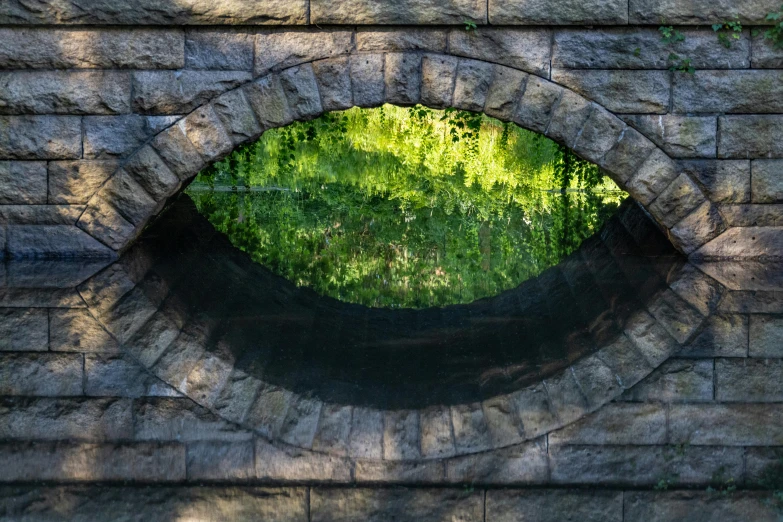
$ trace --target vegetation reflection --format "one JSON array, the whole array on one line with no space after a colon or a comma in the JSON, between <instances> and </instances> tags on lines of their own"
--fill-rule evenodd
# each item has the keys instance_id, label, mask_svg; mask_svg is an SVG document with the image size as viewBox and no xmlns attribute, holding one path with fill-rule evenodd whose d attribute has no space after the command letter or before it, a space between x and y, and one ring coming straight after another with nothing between
<instances>
[{"instance_id":1,"label":"vegetation reflection","mask_svg":"<svg viewBox=\"0 0 783 522\"><path fill-rule=\"evenodd\" d=\"M202 214L235 245L276 273L296 283L341 300L377 307L427 307L469 302L500 293L558 263L601 226L625 196L600 170L540 135L476 114L454 110L434 111L422 107L404 108L386 106L376 109L351 109L265 133L259 141L234 151L228 158L200 174L188 191Z\"/></svg>"}]
</instances>

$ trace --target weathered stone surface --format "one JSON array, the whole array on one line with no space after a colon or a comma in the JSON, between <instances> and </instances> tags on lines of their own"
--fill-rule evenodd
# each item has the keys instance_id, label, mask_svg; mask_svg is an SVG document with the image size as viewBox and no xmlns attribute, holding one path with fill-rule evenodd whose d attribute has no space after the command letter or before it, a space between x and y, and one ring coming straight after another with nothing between
<instances>
[{"instance_id":1,"label":"weathered stone surface","mask_svg":"<svg viewBox=\"0 0 783 522\"><path fill-rule=\"evenodd\" d=\"M543 437L536 440L504 449L453 458L445 461L445 478L447 482L463 484L516 485L542 484L547 482L549 469L545 439Z\"/></svg>"},{"instance_id":2,"label":"weathered stone surface","mask_svg":"<svg viewBox=\"0 0 783 522\"><path fill-rule=\"evenodd\" d=\"M290 403L285 417L280 427L279 434L279 440L285 443L293 446L307 449L311 448L316 431L323 403L318 400L305 397L297 397Z\"/></svg>"},{"instance_id":3,"label":"weathered stone surface","mask_svg":"<svg viewBox=\"0 0 783 522\"><path fill-rule=\"evenodd\" d=\"M54 261L40 260L21 260L8 263L3 275L3 286L8 288L31 289L42 291L48 289L56 292L62 290L72 290L87 279L94 276L113 262L109 259L66 259Z\"/></svg>"},{"instance_id":4,"label":"weathered stone surface","mask_svg":"<svg viewBox=\"0 0 783 522\"><path fill-rule=\"evenodd\" d=\"M664 43L659 31L652 28L635 27L623 28L561 29L555 32L554 45L552 60L554 67L577 69L667 69L672 65L668 58L671 53L687 57L695 69L741 69L749 67L750 39L748 33L743 33L739 40L732 39L732 46L728 49L719 42L712 30L679 29L686 39L681 42Z\"/></svg>"},{"instance_id":5,"label":"weathered stone surface","mask_svg":"<svg viewBox=\"0 0 783 522\"><path fill-rule=\"evenodd\" d=\"M717 117L704 117L669 115L630 115L622 118L628 123L636 128L672 157L677 158L714 158L717 153Z\"/></svg>"},{"instance_id":6,"label":"weathered stone surface","mask_svg":"<svg viewBox=\"0 0 783 522\"><path fill-rule=\"evenodd\" d=\"M680 347L677 341L648 313L641 311L631 316L623 327L625 334L629 339L645 357L652 368L656 368Z\"/></svg>"},{"instance_id":7,"label":"weathered stone surface","mask_svg":"<svg viewBox=\"0 0 783 522\"><path fill-rule=\"evenodd\" d=\"M530 76L528 81L516 115L512 120L524 128L541 133L545 132L552 116L552 112L557 102L563 94L563 89L549 81Z\"/></svg>"},{"instance_id":8,"label":"weathered stone surface","mask_svg":"<svg viewBox=\"0 0 783 522\"><path fill-rule=\"evenodd\" d=\"M571 371L565 371L557 375L544 381L547 394L552 409L556 415L561 425L565 425L582 417L588 412L589 406Z\"/></svg>"},{"instance_id":9,"label":"weathered stone surface","mask_svg":"<svg viewBox=\"0 0 783 522\"><path fill-rule=\"evenodd\" d=\"M599 107L593 110L574 146L574 151L584 158L598 164L603 158L614 146L623 134L626 127L624 123L606 110Z\"/></svg>"},{"instance_id":10,"label":"weathered stone surface","mask_svg":"<svg viewBox=\"0 0 783 522\"><path fill-rule=\"evenodd\" d=\"M351 79L353 95L353 102L356 106L368 108L382 105L384 101L385 85L384 73L385 61L384 55L380 54L363 54L351 56Z\"/></svg>"},{"instance_id":11,"label":"weathered stone surface","mask_svg":"<svg viewBox=\"0 0 783 522\"><path fill-rule=\"evenodd\" d=\"M445 476L445 466L443 461L436 460L422 461L370 461L360 460L355 462L354 476L356 481L363 484L371 483L398 484L410 485L415 484L432 484L443 483Z\"/></svg>"},{"instance_id":12,"label":"weathered stone surface","mask_svg":"<svg viewBox=\"0 0 783 522\"><path fill-rule=\"evenodd\" d=\"M123 115L119 116L92 116L84 118L84 157L92 159L109 159L127 156L137 149L152 136L176 122L180 116L154 116Z\"/></svg>"},{"instance_id":13,"label":"weathered stone surface","mask_svg":"<svg viewBox=\"0 0 783 522\"><path fill-rule=\"evenodd\" d=\"M390 53L385 55L385 102L403 106L414 105L420 101L421 87L421 56L410 53Z\"/></svg>"},{"instance_id":14,"label":"weathered stone surface","mask_svg":"<svg viewBox=\"0 0 783 522\"><path fill-rule=\"evenodd\" d=\"M321 410L321 417L319 421L317 431L312 446L312 450L343 456L347 455L348 443L351 427L351 420L354 409L350 406L346 406L331 404L324 404Z\"/></svg>"},{"instance_id":15,"label":"weathered stone surface","mask_svg":"<svg viewBox=\"0 0 783 522\"><path fill-rule=\"evenodd\" d=\"M646 378L629 390L622 396L622 400L641 402L650 402L654 401L667 402L709 402L713 400L713 364L711 360L685 359L674 359L667 361Z\"/></svg>"},{"instance_id":16,"label":"weathered stone surface","mask_svg":"<svg viewBox=\"0 0 783 522\"><path fill-rule=\"evenodd\" d=\"M278 75L269 75L247 86L245 90L247 97L257 116L259 121L264 129L283 126L293 121L293 117L292 112L288 105L285 94Z\"/></svg>"},{"instance_id":17,"label":"weathered stone surface","mask_svg":"<svg viewBox=\"0 0 783 522\"><path fill-rule=\"evenodd\" d=\"M351 489L329 490L314 488L311 492L311 505L310 512L312 522L346 522L356 520L371 522L384 522L390 520L402 522L426 522L478 521L483 519L483 495L480 491L470 492L440 489Z\"/></svg>"},{"instance_id":18,"label":"weathered stone surface","mask_svg":"<svg viewBox=\"0 0 783 522\"><path fill-rule=\"evenodd\" d=\"M685 344L699 328L705 319L697 310L671 290L665 290L652 298L647 306L650 312L678 343Z\"/></svg>"},{"instance_id":19,"label":"weathered stone surface","mask_svg":"<svg viewBox=\"0 0 783 522\"><path fill-rule=\"evenodd\" d=\"M600 358L595 355L591 355L584 358L572 365L570 369L577 381L582 392L585 396L591 409L595 409L616 397L622 390L618 378L604 362Z\"/></svg>"},{"instance_id":20,"label":"weathered stone surface","mask_svg":"<svg viewBox=\"0 0 783 522\"><path fill-rule=\"evenodd\" d=\"M234 358L230 356L227 349L219 343L217 349L207 351L196 363L190 371L182 388L183 392L193 399L199 404L212 409L219 393L226 384L233 370Z\"/></svg>"},{"instance_id":21,"label":"weathered stone surface","mask_svg":"<svg viewBox=\"0 0 783 522\"><path fill-rule=\"evenodd\" d=\"M76 256L113 259L117 254L81 230L71 225L9 225L7 229L6 250L10 258L28 258L51 259Z\"/></svg>"},{"instance_id":22,"label":"weathered stone surface","mask_svg":"<svg viewBox=\"0 0 783 522\"><path fill-rule=\"evenodd\" d=\"M471 60L460 60L458 66L456 77L452 103L455 108L477 112L482 112L485 104L488 91L493 75L493 66L487 63Z\"/></svg>"},{"instance_id":23,"label":"weathered stone surface","mask_svg":"<svg viewBox=\"0 0 783 522\"><path fill-rule=\"evenodd\" d=\"M174 193L179 187L179 179L171 172L152 146L147 145L133 155L125 165L125 169L143 188L150 196L157 201L164 199Z\"/></svg>"},{"instance_id":24,"label":"weathered stone surface","mask_svg":"<svg viewBox=\"0 0 783 522\"><path fill-rule=\"evenodd\" d=\"M745 227L743 228L731 228L721 235L698 250L697 254L700 258L709 259L761 258L780 258L783 247L783 227Z\"/></svg>"},{"instance_id":25,"label":"weathered stone surface","mask_svg":"<svg viewBox=\"0 0 783 522\"><path fill-rule=\"evenodd\" d=\"M674 76L673 97L673 112L680 113L778 113L783 111L783 72L779 71L742 70L722 71L697 71L693 74L679 74Z\"/></svg>"},{"instance_id":26,"label":"weathered stone surface","mask_svg":"<svg viewBox=\"0 0 783 522\"><path fill-rule=\"evenodd\" d=\"M394 52L416 50L435 52L445 52L447 47L447 34L446 30L415 27L400 29L389 27L374 27L370 28L358 28L356 34L356 51L387 52Z\"/></svg>"},{"instance_id":27,"label":"weathered stone surface","mask_svg":"<svg viewBox=\"0 0 783 522\"><path fill-rule=\"evenodd\" d=\"M471 32L460 29L451 30L449 34L449 50L450 54L472 58L505 65L544 77L548 76L550 71L551 43L552 35L550 31L545 29L533 29L501 28L487 27L480 30Z\"/></svg>"},{"instance_id":28,"label":"weathered stone surface","mask_svg":"<svg viewBox=\"0 0 783 522\"><path fill-rule=\"evenodd\" d=\"M89 396L119 397L168 396L179 395L172 388L148 373L144 367L127 355L114 353L86 354L84 360L85 384L85 394Z\"/></svg>"},{"instance_id":29,"label":"weathered stone surface","mask_svg":"<svg viewBox=\"0 0 783 522\"><path fill-rule=\"evenodd\" d=\"M252 71L254 55L255 34L240 30L210 29L191 29L185 33L185 65L186 69L205 70L223 70Z\"/></svg>"},{"instance_id":30,"label":"weathered stone surface","mask_svg":"<svg viewBox=\"0 0 783 522\"><path fill-rule=\"evenodd\" d=\"M651 141L634 129L626 126L621 136L616 144L604 157L599 163L613 178L622 187L657 148Z\"/></svg>"},{"instance_id":31,"label":"weathered stone surface","mask_svg":"<svg viewBox=\"0 0 783 522\"><path fill-rule=\"evenodd\" d=\"M752 357L783 357L783 317L777 316L751 315L749 318L749 355Z\"/></svg>"},{"instance_id":32,"label":"weathered stone surface","mask_svg":"<svg viewBox=\"0 0 783 522\"><path fill-rule=\"evenodd\" d=\"M446 458L454 455L456 451L454 444L449 408L442 406L435 406L420 411L420 427L421 435L420 446L423 458Z\"/></svg>"},{"instance_id":33,"label":"weathered stone surface","mask_svg":"<svg viewBox=\"0 0 783 522\"><path fill-rule=\"evenodd\" d=\"M596 355L599 358L610 368L618 380L620 385L623 389L627 389L633 386L650 373L652 369L646 359L630 341L623 335L619 335L617 340L607 346L602 347Z\"/></svg>"},{"instance_id":34,"label":"weathered stone surface","mask_svg":"<svg viewBox=\"0 0 783 522\"><path fill-rule=\"evenodd\" d=\"M184 65L183 36L181 30L140 28L124 29L65 29L53 27L45 28L7 28L0 28L0 68L17 69L33 68L78 69L91 68L109 69L116 68L160 69L178 69Z\"/></svg>"},{"instance_id":35,"label":"weathered stone surface","mask_svg":"<svg viewBox=\"0 0 783 522\"><path fill-rule=\"evenodd\" d=\"M5 398L0 403L0 433L4 439L39 440L57 440L62 439L100 441L132 438L131 402L125 399L29 398Z\"/></svg>"},{"instance_id":36,"label":"weathered stone surface","mask_svg":"<svg viewBox=\"0 0 783 522\"><path fill-rule=\"evenodd\" d=\"M719 212L724 218L728 227L780 226L783 226L783 205L769 204L762 204L756 205L746 204L744 205L719 205Z\"/></svg>"},{"instance_id":37,"label":"weathered stone surface","mask_svg":"<svg viewBox=\"0 0 783 522\"><path fill-rule=\"evenodd\" d=\"M645 205L652 203L678 176L677 165L664 153L660 149L656 149L650 155L633 175L627 185L626 189L636 200Z\"/></svg>"},{"instance_id":38,"label":"weathered stone surface","mask_svg":"<svg viewBox=\"0 0 783 522\"><path fill-rule=\"evenodd\" d=\"M663 71L601 71L554 69L552 73L552 80L596 102L614 113L661 114L668 112L669 106L671 81L669 72Z\"/></svg>"},{"instance_id":39,"label":"weathered stone surface","mask_svg":"<svg viewBox=\"0 0 783 522\"><path fill-rule=\"evenodd\" d=\"M308 62L348 54L352 48L352 32L344 30L322 30L317 32L285 29L261 33L256 37L254 76L262 76L271 71L277 71Z\"/></svg>"},{"instance_id":40,"label":"weathered stone surface","mask_svg":"<svg viewBox=\"0 0 783 522\"><path fill-rule=\"evenodd\" d=\"M669 430L671 443L676 444L735 446L783 445L783 417L780 404L706 404L702 405L673 405L670 410Z\"/></svg>"},{"instance_id":41,"label":"weathered stone surface","mask_svg":"<svg viewBox=\"0 0 783 522\"><path fill-rule=\"evenodd\" d=\"M41 354L14 353L10 354L0 354L0 395L46 396L75 396L82 395L82 387L83 375L81 354Z\"/></svg>"},{"instance_id":42,"label":"weathered stone surface","mask_svg":"<svg viewBox=\"0 0 783 522\"><path fill-rule=\"evenodd\" d=\"M715 364L716 399L723 402L778 402L783 401L783 359L765 359L743 358L741 359L716 359Z\"/></svg>"},{"instance_id":43,"label":"weathered stone surface","mask_svg":"<svg viewBox=\"0 0 783 522\"><path fill-rule=\"evenodd\" d=\"M527 438L535 437L543 434L549 431L559 424L555 413L550 404L546 388L541 384L516 392L511 395L516 405L516 410L521 420L524 434Z\"/></svg>"},{"instance_id":44,"label":"weathered stone surface","mask_svg":"<svg viewBox=\"0 0 783 522\"><path fill-rule=\"evenodd\" d=\"M459 59L451 56L439 55L424 55L422 59L422 72L421 103L426 106L432 108L440 109L452 106L452 103L457 67Z\"/></svg>"},{"instance_id":45,"label":"weathered stone surface","mask_svg":"<svg viewBox=\"0 0 783 522\"><path fill-rule=\"evenodd\" d=\"M419 443L420 437L419 416L417 411L400 410L384 412L383 456L385 460L415 460L421 458Z\"/></svg>"},{"instance_id":46,"label":"weathered stone surface","mask_svg":"<svg viewBox=\"0 0 783 522\"><path fill-rule=\"evenodd\" d=\"M711 201L718 203L744 203L750 201L751 193L751 171L750 162L746 160L690 160L680 162L679 167L697 183Z\"/></svg>"},{"instance_id":47,"label":"weathered stone surface","mask_svg":"<svg viewBox=\"0 0 783 522\"><path fill-rule=\"evenodd\" d=\"M672 227L691 212L700 204L706 200L701 191L690 178L685 174L680 174L655 200L649 207L649 211L661 223L667 227Z\"/></svg>"},{"instance_id":48,"label":"weathered stone surface","mask_svg":"<svg viewBox=\"0 0 783 522\"><path fill-rule=\"evenodd\" d=\"M555 4L545 0L511 0L507 1L491 0L489 7L489 20L491 24L498 25L594 25L620 25L628 23L627 5L617 0L612 0L605 2L583 2L575 0L569 0Z\"/></svg>"},{"instance_id":49,"label":"weathered stone surface","mask_svg":"<svg viewBox=\"0 0 783 522\"><path fill-rule=\"evenodd\" d=\"M351 482L351 463L346 459L289 447L278 447L256 438L255 445L255 467L256 477L261 480L292 481L301 481L325 483L338 483L345 484Z\"/></svg>"},{"instance_id":50,"label":"weathered stone surface","mask_svg":"<svg viewBox=\"0 0 783 522\"><path fill-rule=\"evenodd\" d=\"M553 111L551 119L546 131L546 135L556 141L563 143L567 146L573 148L575 142L590 115L596 106L584 98L570 91L565 90L559 102ZM523 106L526 103L523 97Z\"/></svg>"},{"instance_id":51,"label":"weathered stone surface","mask_svg":"<svg viewBox=\"0 0 783 522\"><path fill-rule=\"evenodd\" d=\"M523 520L527 522L556 522L569 519L587 522L621 522L623 518L623 494L619 492L574 491L562 490L492 490L487 492L486 503L486 519L491 521L508 522Z\"/></svg>"},{"instance_id":52,"label":"weathered stone surface","mask_svg":"<svg viewBox=\"0 0 783 522\"><path fill-rule=\"evenodd\" d=\"M777 291L729 291L719 305L719 311L726 313L777 314L783 314L783 292Z\"/></svg>"},{"instance_id":53,"label":"weathered stone surface","mask_svg":"<svg viewBox=\"0 0 783 522\"><path fill-rule=\"evenodd\" d=\"M108 481L181 481L185 479L185 447L179 444L139 443L97 444L62 442L50 443L34 442L21 442L0 444L0 465L3 470L0 482L70 481L89 481L93 482ZM58 496L56 500L50 502L63 510L62 498ZM116 512L106 512L109 518L116 517ZM134 516L139 508L134 506Z\"/></svg>"},{"instance_id":54,"label":"weathered stone surface","mask_svg":"<svg viewBox=\"0 0 783 522\"><path fill-rule=\"evenodd\" d=\"M709 317L702 332L679 353L687 357L745 357L748 352L748 317L734 314L717 314Z\"/></svg>"},{"instance_id":55,"label":"weathered stone surface","mask_svg":"<svg viewBox=\"0 0 783 522\"><path fill-rule=\"evenodd\" d=\"M716 308L722 295L724 289L719 282L704 269L704 264L699 265L687 264L667 274L667 281L671 290L697 310L705 317L709 317Z\"/></svg>"},{"instance_id":56,"label":"weathered stone surface","mask_svg":"<svg viewBox=\"0 0 783 522\"><path fill-rule=\"evenodd\" d=\"M158 360L161 355L178 336L180 333L180 327L166 313L157 313L132 336L128 341L123 344L123 348L132 355L144 366L149 368Z\"/></svg>"},{"instance_id":57,"label":"weathered stone surface","mask_svg":"<svg viewBox=\"0 0 783 522\"><path fill-rule=\"evenodd\" d=\"M666 415L663 407L655 404L608 404L594 413L560 430L550 433L548 438L549 444L637 445L664 444L666 440Z\"/></svg>"},{"instance_id":58,"label":"weathered stone surface","mask_svg":"<svg viewBox=\"0 0 783 522\"><path fill-rule=\"evenodd\" d=\"M46 190L47 179L46 162L32 162L0 161L0 205L17 204L45 204L47 199Z\"/></svg>"},{"instance_id":59,"label":"weathered stone surface","mask_svg":"<svg viewBox=\"0 0 783 522\"><path fill-rule=\"evenodd\" d=\"M63 289L58 289L48 288L44 289L36 288L5 288L0 290L0 306L7 307L43 307L66 308L81 308L85 306L83 301L77 292L73 288Z\"/></svg>"},{"instance_id":60,"label":"weathered stone surface","mask_svg":"<svg viewBox=\"0 0 783 522\"><path fill-rule=\"evenodd\" d=\"M507 67L499 66L495 66L492 82L490 86L485 105L484 112L488 115L506 121L511 121L515 115L518 104L527 84L529 76L522 72Z\"/></svg>"},{"instance_id":61,"label":"weathered stone surface","mask_svg":"<svg viewBox=\"0 0 783 522\"><path fill-rule=\"evenodd\" d=\"M85 204L95 192L118 168L119 162L115 160L101 160L99 161L61 161L48 163L48 202L55 204L76 205ZM0 163L0 174L2 171L2 163Z\"/></svg>"},{"instance_id":62,"label":"weathered stone surface","mask_svg":"<svg viewBox=\"0 0 783 522\"><path fill-rule=\"evenodd\" d=\"M458 454L473 453L483 451L492 447L492 443L488 423L483 411L480 403L450 406L455 445Z\"/></svg>"},{"instance_id":63,"label":"weathered stone surface","mask_svg":"<svg viewBox=\"0 0 783 522\"><path fill-rule=\"evenodd\" d=\"M187 0L175 3L161 4L154 0L134 0L118 4L110 1L100 0L91 4L89 10L85 10L83 6L68 0L57 0L41 9L17 2L3 6L0 16L0 23L24 24L123 25L211 25L216 24L249 25L260 25L305 24L307 20L307 4L302 0L287 1L267 0L249 5L240 0L224 0L217 4L212 2L206 3L200 0Z\"/></svg>"},{"instance_id":64,"label":"weathered stone surface","mask_svg":"<svg viewBox=\"0 0 783 522\"><path fill-rule=\"evenodd\" d=\"M643 520L651 522L661 522L669 520L687 520L695 522L708 522L714 520L723 520L729 522L741 522L747 520L763 522L772 522L778 519L779 515L768 499L768 494L762 493L735 492L728 496L716 495L709 492L635 492L626 494L624 498L624 512L627 520Z\"/></svg>"},{"instance_id":65,"label":"weathered stone surface","mask_svg":"<svg viewBox=\"0 0 783 522\"><path fill-rule=\"evenodd\" d=\"M344 57L319 61L312 64L321 97L323 108L326 111L344 110L352 107L352 93L349 58Z\"/></svg>"},{"instance_id":66,"label":"weathered stone surface","mask_svg":"<svg viewBox=\"0 0 783 522\"><path fill-rule=\"evenodd\" d=\"M81 118L77 116L0 116L0 158L36 160L77 159L81 157L82 153Z\"/></svg>"},{"instance_id":67,"label":"weathered stone surface","mask_svg":"<svg viewBox=\"0 0 783 522\"><path fill-rule=\"evenodd\" d=\"M180 123L182 130L198 152L203 158L213 161L217 161L230 152L233 148L233 144L217 115L213 107L209 105L200 108L192 113Z\"/></svg>"},{"instance_id":68,"label":"weathered stone surface","mask_svg":"<svg viewBox=\"0 0 783 522\"><path fill-rule=\"evenodd\" d=\"M685 253L690 254L716 237L725 230L725 224L716 207L708 201L701 205L688 216L681 221L669 231L669 236L675 246Z\"/></svg>"},{"instance_id":69,"label":"weathered stone surface","mask_svg":"<svg viewBox=\"0 0 783 522\"><path fill-rule=\"evenodd\" d=\"M764 68L779 69L783 68L783 49L775 46L773 41L765 37L764 31L760 31L760 33L752 37L752 54L751 59L753 69L759 69Z\"/></svg>"},{"instance_id":70,"label":"weathered stone surface","mask_svg":"<svg viewBox=\"0 0 783 522\"><path fill-rule=\"evenodd\" d=\"M185 114L220 94L236 87L250 80L252 75L248 72L236 71L142 71L133 73L134 92L132 102L134 111L143 114Z\"/></svg>"},{"instance_id":71,"label":"weathered stone surface","mask_svg":"<svg viewBox=\"0 0 783 522\"><path fill-rule=\"evenodd\" d=\"M499 395L482 402L482 409L487 424L489 428L489 432L493 447L506 447L520 442L525 439L522 421L517 410L517 403L514 396L506 395Z\"/></svg>"},{"instance_id":72,"label":"weathered stone surface","mask_svg":"<svg viewBox=\"0 0 783 522\"><path fill-rule=\"evenodd\" d=\"M781 469L781 458L783 458L783 452L780 447L762 448L751 448L746 448L746 483L750 486L756 486L760 485L768 488L775 483L775 478L779 473Z\"/></svg>"},{"instance_id":73,"label":"weathered stone surface","mask_svg":"<svg viewBox=\"0 0 783 522\"><path fill-rule=\"evenodd\" d=\"M752 181L751 185L752 199L752 203L778 203L783 202L783 160L756 160L752 162Z\"/></svg>"},{"instance_id":74,"label":"weathered stone surface","mask_svg":"<svg viewBox=\"0 0 783 522\"><path fill-rule=\"evenodd\" d=\"M195 175L204 166L204 160L185 134L183 127L180 125L173 125L156 136L151 143L160 156L168 166L170 170L176 174L181 180L186 180Z\"/></svg>"},{"instance_id":75,"label":"weathered stone surface","mask_svg":"<svg viewBox=\"0 0 783 522\"><path fill-rule=\"evenodd\" d=\"M699 265L699 269L703 271L730 291L735 290L754 291L752 290L771 291L780 290L783 286L783 263L778 260L745 260L741 258L716 262L696 260Z\"/></svg>"},{"instance_id":76,"label":"weathered stone surface","mask_svg":"<svg viewBox=\"0 0 783 522\"><path fill-rule=\"evenodd\" d=\"M718 157L723 158L783 158L783 142L779 138L783 130L783 115L736 115L734 116L720 116L719 121L719 126L721 130L721 137L718 148Z\"/></svg>"},{"instance_id":77,"label":"weathered stone surface","mask_svg":"<svg viewBox=\"0 0 783 522\"><path fill-rule=\"evenodd\" d=\"M128 244L138 231L136 226L125 219L116 208L103 197L96 197L91 199L90 206L86 209L77 222L77 226L113 250L119 250Z\"/></svg>"},{"instance_id":78,"label":"weathered stone surface","mask_svg":"<svg viewBox=\"0 0 783 522\"><path fill-rule=\"evenodd\" d=\"M310 119L319 115L323 112L317 82L314 74L312 65L306 64L285 70L280 75L280 82L291 112L294 119Z\"/></svg>"},{"instance_id":79,"label":"weathered stone surface","mask_svg":"<svg viewBox=\"0 0 783 522\"><path fill-rule=\"evenodd\" d=\"M364 408L354 408L353 416L351 422L351 428L349 446L349 454L361 458L380 460L383 454L383 412Z\"/></svg>"},{"instance_id":80,"label":"weathered stone surface","mask_svg":"<svg viewBox=\"0 0 783 522\"><path fill-rule=\"evenodd\" d=\"M204 319L187 324L178 337L170 344L152 368L153 373L166 382L183 392L187 393L187 377L205 353L210 337L215 325L213 321ZM140 306L143 315L147 315L147 306Z\"/></svg>"},{"instance_id":81,"label":"weathered stone surface","mask_svg":"<svg viewBox=\"0 0 783 522\"><path fill-rule=\"evenodd\" d=\"M288 390L283 389L276 386L264 384L261 388L250 409L244 422L267 439L273 440L277 437L285 419L289 408L294 399L293 393Z\"/></svg>"},{"instance_id":82,"label":"weathered stone surface","mask_svg":"<svg viewBox=\"0 0 783 522\"><path fill-rule=\"evenodd\" d=\"M204 408L197 405L189 399L183 398L144 398L134 402L135 436L136 440L177 441L202 441L206 440L221 441L234 441L251 440L252 432L241 429L217 417Z\"/></svg>"},{"instance_id":83,"label":"weathered stone surface","mask_svg":"<svg viewBox=\"0 0 783 522\"><path fill-rule=\"evenodd\" d=\"M124 169L120 169L109 180L104 186L100 193L133 225L138 225L150 217L157 204L146 192Z\"/></svg>"},{"instance_id":84,"label":"weathered stone surface","mask_svg":"<svg viewBox=\"0 0 783 522\"><path fill-rule=\"evenodd\" d=\"M248 101L243 90L239 89L223 94L213 101L212 106L233 144L240 144L254 139L261 135L262 130Z\"/></svg>"},{"instance_id":85,"label":"weathered stone surface","mask_svg":"<svg viewBox=\"0 0 783 522\"><path fill-rule=\"evenodd\" d=\"M325 0L312 0L310 6L310 22L316 24L365 25L371 24L388 25L416 24L421 25L437 25L462 24L466 19L484 24L487 14L486 3L478 0L449 0L438 2L434 0L407 1L396 3L381 3L364 0L348 0L336 5Z\"/></svg>"},{"instance_id":86,"label":"weathered stone surface","mask_svg":"<svg viewBox=\"0 0 783 522\"><path fill-rule=\"evenodd\" d=\"M775 0L749 0L741 3L737 3L731 0L696 0L685 5L675 0L631 0L629 7L629 19L630 23L649 24L658 24L663 20L670 24L693 24L697 25L719 23L738 17L742 23L762 23L767 13L779 8Z\"/></svg>"},{"instance_id":87,"label":"weathered stone surface","mask_svg":"<svg viewBox=\"0 0 783 522\"><path fill-rule=\"evenodd\" d=\"M239 423L243 422L261 386L261 381L250 376L238 369L234 369L216 398L213 407L220 416L230 421Z\"/></svg>"},{"instance_id":88,"label":"weathered stone surface","mask_svg":"<svg viewBox=\"0 0 783 522\"><path fill-rule=\"evenodd\" d=\"M236 442L218 442L211 441L191 443L187 445L187 474L189 480L245 480L254 478L255 474L254 463L254 450L252 441Z\"/></svg>"}]
</instances>

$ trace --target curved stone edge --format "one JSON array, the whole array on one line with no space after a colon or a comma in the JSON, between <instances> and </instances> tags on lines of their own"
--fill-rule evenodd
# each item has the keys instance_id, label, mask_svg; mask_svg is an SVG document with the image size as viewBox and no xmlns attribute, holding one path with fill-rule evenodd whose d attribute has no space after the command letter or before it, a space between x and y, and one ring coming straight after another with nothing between
<instances>
[{"instance_id":1,"label":"curved stone edge","mask_svg":"<svg viewBox=\"0 0 783 522\"><path fill-rule=\"evenodd\" d=\"M123 252L165 205L168 198L177 193L204 167L221 159L238 146L255 140L266 130L317 117L323 113L353 107L376 107L386 103L404 106L423 104L437 109L449 106L487 114L542 134L574 150L577 155L600 166L655 218L677 248L688 255L723 232L727 228L719 212L687 174L680 173L677 164L652 142L603 107L562 86L522 70L475 59L431 52L355 52L299 64L267 74L211 100L157 135L130 156L92 197L76 225L115 252Z\"/></svg>"},{"instance_id":2,"label":"curved stone edge","mask_svg":"<svg viewBox=\"0 0 783 522\"><path fill-rule=\"evenodd\" d=\"M235 369L230 358L221 358L221 350L207 352L205 344L216 324L201 318L187 316L185 305L168 296L167 287L156 277L147 277L153 261L142 251L116 264L80 286L79 291L92 314L138 363L176 390L219 417L251 431L269 442L258 441L261 448L281 458L285 455L307 455L335 466L347 459L358 461L411 464L463 457L528 443L594 412L643 379L697 335L721 292L719 283L690 266L669 275L669 287L655 295L642 309L629 316L622 334L596 352L532 386L475 403L446 406L433 406L418 410L383 410L325 403L317 399L299 395Z\"/></svg>"}]
</instances>

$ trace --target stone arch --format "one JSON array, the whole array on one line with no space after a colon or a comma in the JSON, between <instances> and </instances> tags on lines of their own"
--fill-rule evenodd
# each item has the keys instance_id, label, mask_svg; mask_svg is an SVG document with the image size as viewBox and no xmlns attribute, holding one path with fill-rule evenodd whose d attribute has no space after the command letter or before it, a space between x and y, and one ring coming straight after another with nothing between
<instances>
[{"instance_id":1,"label":"stone arch","mask_svg":"<svg viewBox=\"0 0 783 522\"><path fill-rule=\"evenodd\" d=\"M570 148L581 157L602 167L614 180L650 213L677 249L689 255L721 233L726 227L716 208L686 174L679 172L676 164L663 150L602 106L545 78L511 67L447 54L414 52L356 53L301 63L262 76L214 98L164 130L132 154L92 197L76 225L117 253L127 249L149 221L159 213L169 199L206 166L224 157L238 146L256 139L266 130L317 117L324 112L357 107L374 107L387 103L399 105L421 104L434 108L453 107L482 113L542 134Z\"/></svg>"}]
</instances>

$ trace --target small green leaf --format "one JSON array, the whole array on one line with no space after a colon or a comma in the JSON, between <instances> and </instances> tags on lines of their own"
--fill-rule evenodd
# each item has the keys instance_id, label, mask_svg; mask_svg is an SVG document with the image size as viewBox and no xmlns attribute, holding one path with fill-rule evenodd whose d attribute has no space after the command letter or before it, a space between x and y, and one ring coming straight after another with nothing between
<instances>
[{"instance_id":1,"label":"small green leaf","mask_svg":"<svg viewBox=\"0 0 783 522\"><path fill-rule=\"evenodd\" d=\"M723 28L723 24L713 24L712 27L713 31L717 31L716 32Z\"/></svg>"}]
</instances>

